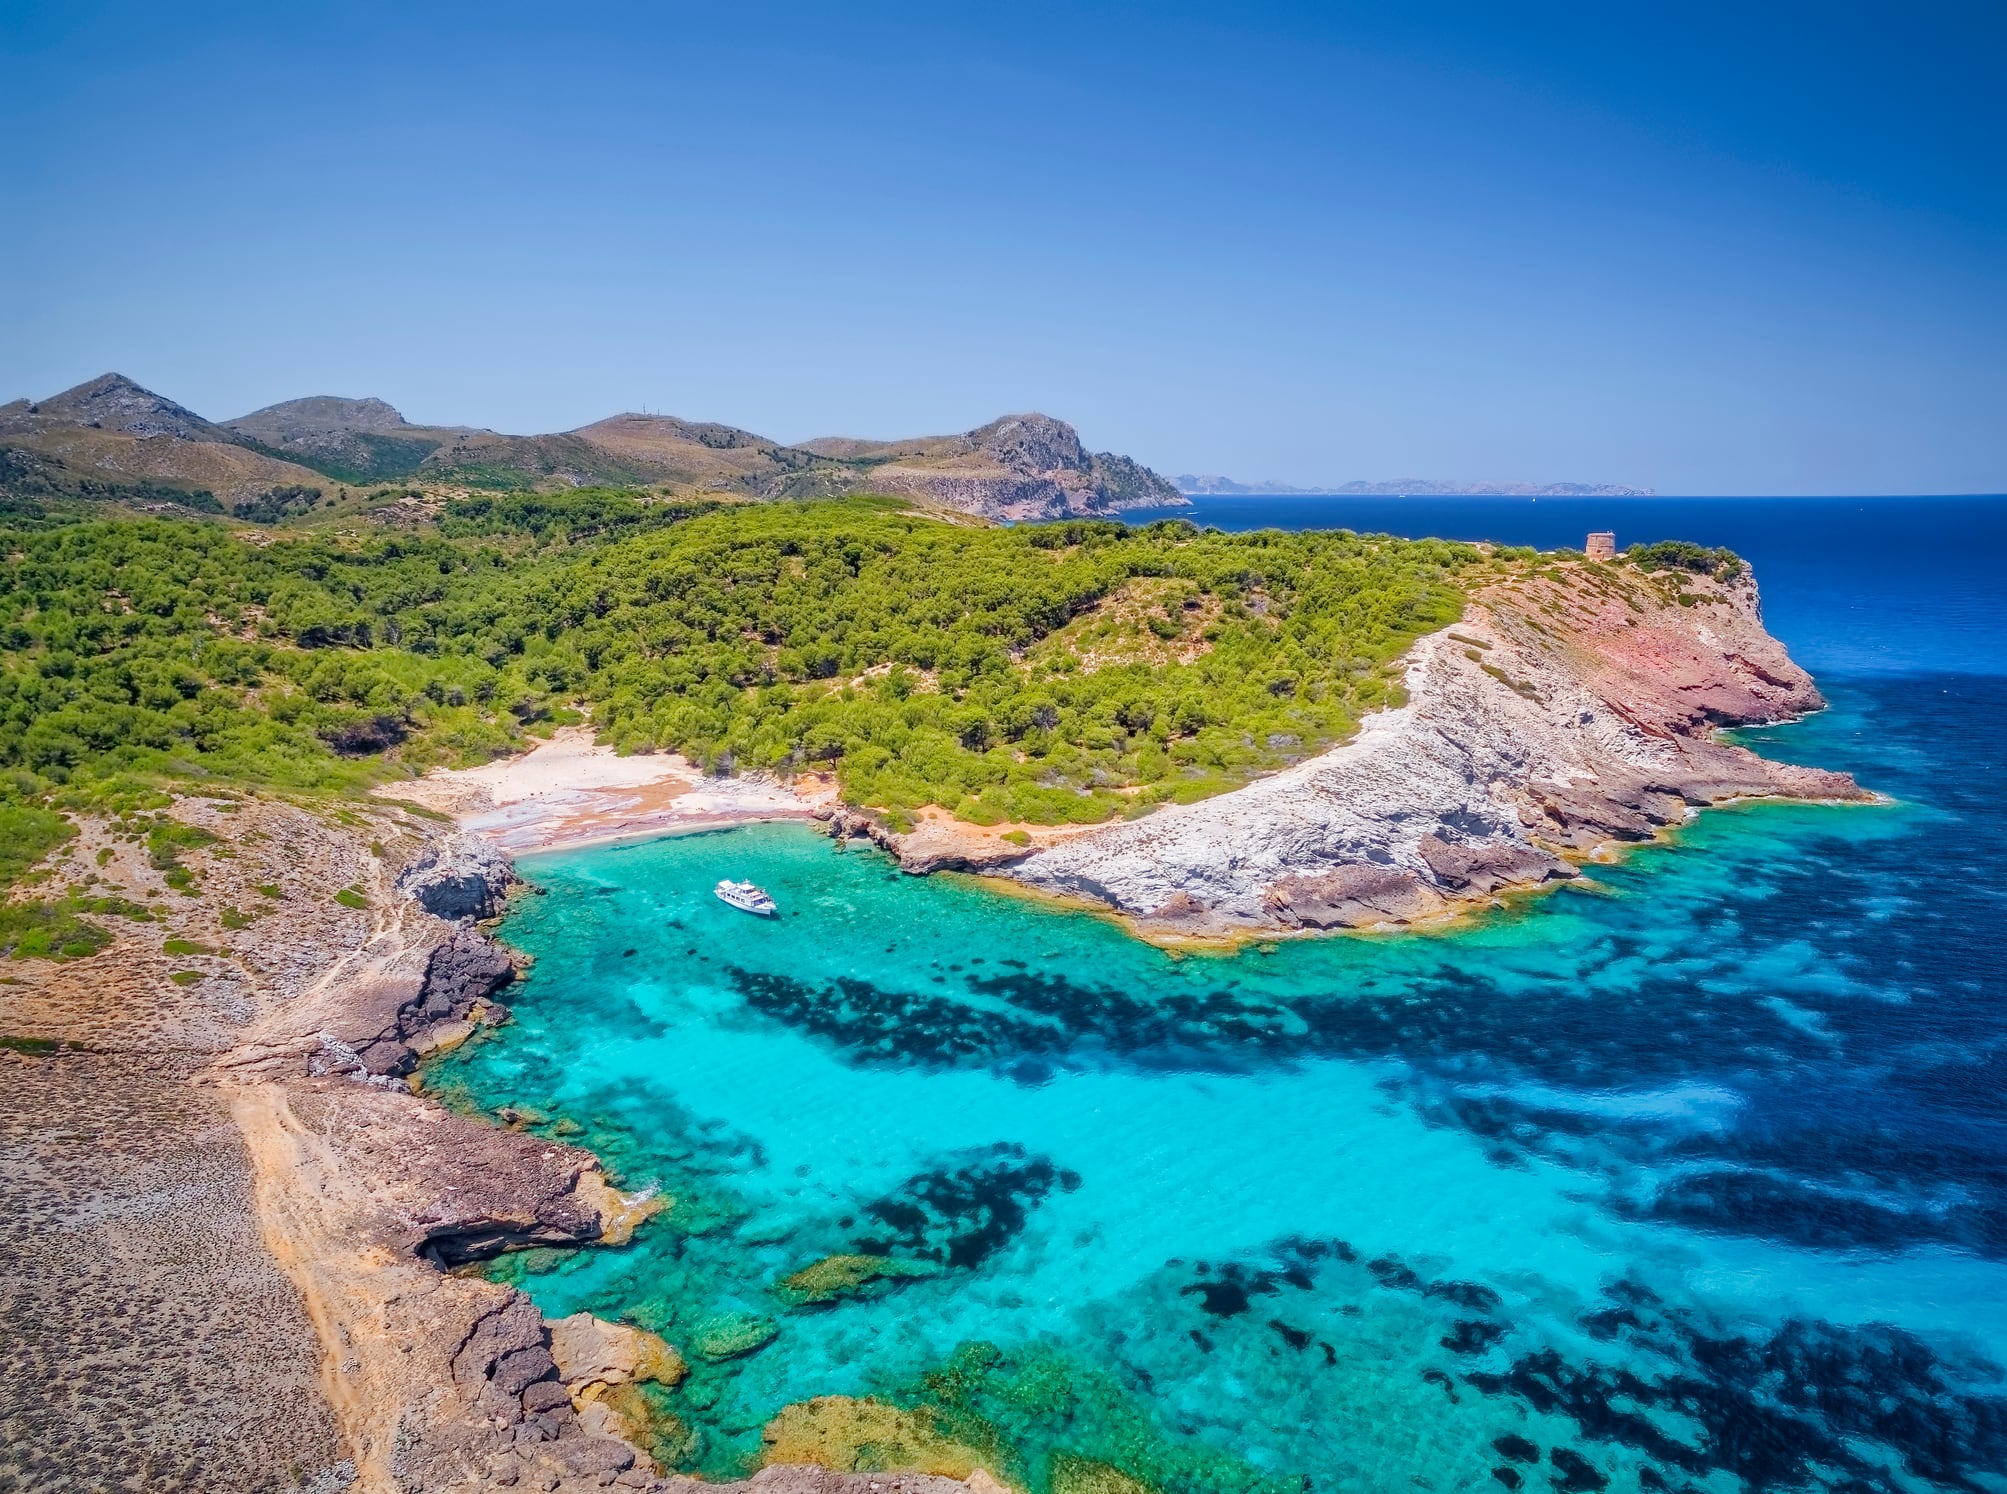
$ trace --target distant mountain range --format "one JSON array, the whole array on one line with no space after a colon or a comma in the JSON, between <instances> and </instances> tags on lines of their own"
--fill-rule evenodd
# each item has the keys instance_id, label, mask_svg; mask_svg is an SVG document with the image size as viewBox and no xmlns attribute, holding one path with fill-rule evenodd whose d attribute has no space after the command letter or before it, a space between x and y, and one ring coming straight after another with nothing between
<instances>
[{"instance_id":1,"label":"distant mountain range","mask_svg":"<svg viewBox=\"0 0 2007 1494\"><path fill-rule=\"evenodd\" d=\"M1239 495L1446 496L1654 497L1653 489L1610 484L1487 482L1458 482L1413 478L1376 482L1354 481L1328 487L1304 488L1274 482L1242 483L1217 474L1205 475L1182 474L1173 479L1181 493L1194 496Z\"/></svg>"},{"instance_id":2,"label":"distant mountain range","mask_svg":"<svg viewBox=\"0 0 2007 1494\"><path fill-rule=\"evenodd\" d=\"M382 399L317 396L274 404L235 419L214 423L118 374L107 374L47 399L0 404L0 489L91 497L142 497L265 514L300 490L336 484L515 490L607 485L784 499L864 492L907 496L925 504L996 518L1034 519L1184 505L1176 486L1126 456L1087 452L1071 425L1038 413L1009 415L961 435L878 442L833 436L791 447L727 425L628 412L558 435L511 436L480 428L413 425Z\"/></svg>"}]
</instances>

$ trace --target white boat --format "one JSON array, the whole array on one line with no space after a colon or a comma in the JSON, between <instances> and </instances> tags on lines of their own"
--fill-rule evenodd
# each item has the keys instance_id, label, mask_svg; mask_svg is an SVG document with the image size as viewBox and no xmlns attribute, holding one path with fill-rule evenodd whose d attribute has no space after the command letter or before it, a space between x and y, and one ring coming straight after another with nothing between
<instances>
[{"instance_id":1,"label":"white boat","mask_svg":"<svg viewBox=\"0 0 2007 1494\"><path fill-rule=\"evenodd\" d=\"M714 890L717 897L729 905L757 916L770 917L777 913L777 905L771 896L751 882L726 879L719 882Z\"/></svg>"}]
</instances>

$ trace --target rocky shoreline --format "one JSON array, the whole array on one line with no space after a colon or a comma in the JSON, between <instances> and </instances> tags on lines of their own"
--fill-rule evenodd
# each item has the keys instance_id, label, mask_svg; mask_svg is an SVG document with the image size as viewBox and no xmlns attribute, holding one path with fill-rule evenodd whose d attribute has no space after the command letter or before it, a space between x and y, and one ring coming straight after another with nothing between
<instances>
[{"instance_id":1,"label":"rocky shoreline","mask_svg":"<svg viewBox=\"0 0 2007 1494\"><path fill-rule=\"evenodd\" d=\"M0 1177L17 1200L16 1228L0 1241L0 1322L14 1365L0 1381L0 1489L244 1489L397 1494L704 1488L649 1461L640 1382L675 1383L682 1358L654 1335L580 1315L550 1324L522 1293L459 1269L515 1248L621 1245L663 1200L620 1194L588 1151L449 1110L411 1087L418 1060L506 1020L513 962L475 923L497 912L515 873L506 854L395 807L303 806L257 795L178 798L163 816L210 837L167 873L145 853L144 821L88 817L52 870L120 896L139 913L101 954L69 964L24 962L0 990ZM962 1494L971 1484L773 1466L742 1486L766 1494Z\"/></svg>"},{"instance_id":2,"label":"rocky shoreline","mask_svg":"<svg viewBox=\"0 0 2007 1494\"><path fill-rule=\"evenodd\" d=\"M1860 803L1876 798L1846 775L1774 762L1717 738L1719 729L1790 720L1824 706L1810 677L1763 628L1755 580L1745 571L1723 580L1682 572L1642 573L1623 565L1557 562L1480 592L1457 624L1421 639L1408 655L1405 703L1369 718L1353 741L1226 795L1020 848L989 831L934 820L903 836L852 810L827 811L831 834L873 838L915 874L950 868L1009 878L1030 889L1118 915L1139 935L1168 944L1430 923L1577 875L1579 866L1620 846L1651 840L1701 807L1756 797Z\"/></svg>"},{"instance_id":3,"label":"rocky shoreline","mask_svg":"<svg viewBox=\"0 0 2007 1494\"><path fill-rule=\"evenodd\" d=\"M664 1474L646 1455L646 1403L623 1391L647 1380L672 1386L684 1373L681 1355L653 1334L581 1315L550 1323L523 1293L458 1269L519 1248L620 1245L667 1200L619 1193L587 1150L449 1111L405 1082L421 1058L509 1019L501 996L517 973L507 953L474 924L498 912L516 873L506 856L468 836L424 842L391 884L391 923L366 961L317 999L277 1012L214 1066L252 1155L267 1243L306 1301L329 1360L322 1379L353 1456L355 1490L429 1494L502 1488L668 1490L697 1482ZM750 1485L764 1491L863 1494L862 1483L818 1470L766 1469Z\"/></svg>"}]
</instances>

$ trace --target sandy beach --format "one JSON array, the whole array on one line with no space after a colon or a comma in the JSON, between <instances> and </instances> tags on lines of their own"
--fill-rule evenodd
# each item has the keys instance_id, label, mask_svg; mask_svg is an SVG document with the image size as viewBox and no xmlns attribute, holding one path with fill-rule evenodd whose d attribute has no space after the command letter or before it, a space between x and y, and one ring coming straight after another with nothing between
<instances>
[{"instance_id":1,"label":"sandy beach","mask_svg":"<svg viewBox=\"0 0 2007 1494\"><path fill-rule=\"evenodd\" d=\"M806 774L790 782L760 777L713 778L678 753L623 755L595 743L590 728L567 726L526 753L464 770L436 769L416 780L379 786L377 794L454 816L462 828L519 855L762 820L811 817L836 800L834 779Z\"/></svg>"}]
</instances>

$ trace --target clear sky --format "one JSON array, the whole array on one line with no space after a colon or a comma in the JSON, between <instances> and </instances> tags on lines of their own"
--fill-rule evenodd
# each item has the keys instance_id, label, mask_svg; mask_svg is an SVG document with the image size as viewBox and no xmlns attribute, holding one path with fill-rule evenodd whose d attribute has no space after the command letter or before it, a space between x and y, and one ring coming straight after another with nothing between
<instances>
[{"instance_id":1,"label":"clear sky","mask_svg":"<svg viewBox=\"0 0 2007 1494\"><path fill-rule=\"evenodd\" d=\"M114 368L217 419L309 392L384 396L413 419L543 432L639 407L742 425L781 439L957 431L1009 410L1041 409L1158 468L1310 483L1403 476L1628 482L1681 494L2007 491L2007 5L1982 3L1384 4L507 4L0 3L0 398L45 394Z\"/></svg>"}]
</instances>

